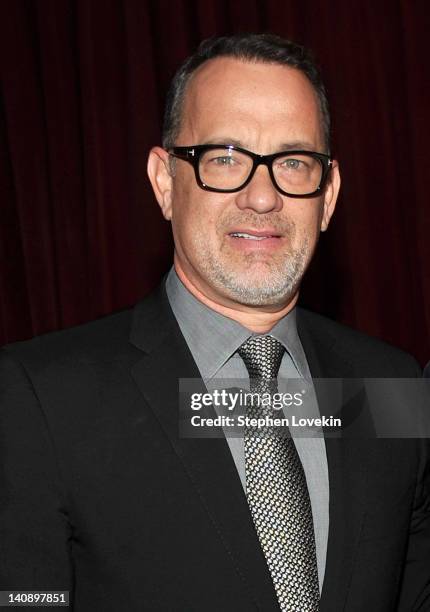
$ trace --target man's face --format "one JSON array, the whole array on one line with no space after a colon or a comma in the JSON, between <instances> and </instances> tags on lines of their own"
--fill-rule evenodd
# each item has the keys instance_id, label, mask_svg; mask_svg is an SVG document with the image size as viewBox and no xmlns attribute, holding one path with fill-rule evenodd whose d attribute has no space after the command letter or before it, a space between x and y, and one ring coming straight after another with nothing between
<instances>
[{"instance_id":1,"label":"man's face","mask_svg":"<svg viewBox=\"0 0 430 612\"><path fill-rule=\"evenodd\" d=\"M284 196L277 191L270 178L267 167L259 165L251 182L241 191L234 193L216 193L203 190L197 185L192 166L186 161L175 159L173 177L157 181L165 186L163 194L157 194L166 219L171 219L175 245L175 262L190 282L208 298L226 306L257 307L271 311L284 306L296 296L301 279L314 251L320 230L326 228L333 210L339 185L337 164L332 172L325 193L318 197L301 199ZM259 154L268 154L294 148L325 153L318 100L312 86L302 73L289 67L262 63L248 63L229 58L219 58L207 62L198 69L189 82L184 103L181 127L175 146L187 146L212 143L235 144ZM260 240L234 236L238 232L265 238ZM169 166L166 155L161 173Z\"/></svg>"}]
</instances>

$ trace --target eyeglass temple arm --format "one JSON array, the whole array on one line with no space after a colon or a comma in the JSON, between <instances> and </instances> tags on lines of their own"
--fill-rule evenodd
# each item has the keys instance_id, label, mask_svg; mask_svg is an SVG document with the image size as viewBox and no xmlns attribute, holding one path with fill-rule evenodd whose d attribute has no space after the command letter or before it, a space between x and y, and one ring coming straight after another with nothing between
<instances>
[{"instance_id":1,"label":"eyeglass temple arm","mask_svg":"<svg viewBox=\"0 0 430 612\"><path fill-rule=\"evenodd\" d=\"M180 147L176 147L174 148L168 149L168 153L173 156L176 157L184 159L194 158L195 154L195 149L193 148ZM182 149L183 152L177 153L179 152L175 152L175 150Z\"/></svg>"}]
</instances>

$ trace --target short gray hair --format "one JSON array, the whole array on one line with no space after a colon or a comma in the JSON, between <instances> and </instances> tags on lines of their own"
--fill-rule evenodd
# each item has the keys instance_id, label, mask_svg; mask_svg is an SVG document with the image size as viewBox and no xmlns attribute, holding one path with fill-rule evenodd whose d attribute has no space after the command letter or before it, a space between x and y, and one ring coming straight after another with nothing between
<instances>
[{"instance_id":1,"label":"short gray hair","mask_svg":"<svg viewBox=\"0 0 430 612\"><path fill-rule=\"evenodd\" d=\"M313 86L318 98L321 114L325 146L327 154L330 149L330 118L329 107L326 90L319 70L310 51L302 46L273 34L240 34L236 35L210 38L202 41L196 52L183 63L175 74L168 91L165 108L163 128L163 147L167 149L175 145L175 141L180 131L185 91L190 78L197 68L207 61L219 57L232 57L243 61L285 65L295 68L305 74Z\"/></svg>"}]
</instances>

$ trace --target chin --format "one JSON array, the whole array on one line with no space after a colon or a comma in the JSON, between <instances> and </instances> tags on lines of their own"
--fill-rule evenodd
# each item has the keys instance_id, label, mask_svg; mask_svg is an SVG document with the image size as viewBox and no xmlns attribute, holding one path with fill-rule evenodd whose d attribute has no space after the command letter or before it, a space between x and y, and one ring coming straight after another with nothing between
<instances>
[{"instance_id":1,"label":"chin","mask_svg":"<svg viewBox=\"0 0 430 612\"><path fill-rule=\"evenodd\" d=\"M285 306L293 299L297 292L306 269L311 258L312 250L307 240L299 249L282 257L267 259L253 257L245 261L238 262L237 259L215 256L210 249L206 249L205 258L199 257L194 266L202 280L219 295L237 303L248 306L261 307Z\"/></svg>"},{"instance_id":2,"label":"chin","mask_svg":"<svg viewBox=\"0 0 430 612\"><path fill-rule=\"evenodd\" d=\"M231 297L243 305L257 307L283 307L291 301L297 292L296 288L282 289L278 291L265 287L259 290L255 288L245 288L241 291L236 291Z\"/></svg>"},{"instance_id":3,"label":"chin","mask_svg":"<svg viewBox=\"0 0 430 612\"><path fill-rule=\"evenodd\" d=\"M298 290L300 279L292 279L285 275L281 277L271 278L266 269L266 275L246 274L241 275L233 274L223 274L221 278L218 274L216 279L212 279L212 284L217 286L219 292L224 294L228 299L246 306L262 307L267 306L278 306L283 307L293 299Z\"/></svg>"}]
</instances>

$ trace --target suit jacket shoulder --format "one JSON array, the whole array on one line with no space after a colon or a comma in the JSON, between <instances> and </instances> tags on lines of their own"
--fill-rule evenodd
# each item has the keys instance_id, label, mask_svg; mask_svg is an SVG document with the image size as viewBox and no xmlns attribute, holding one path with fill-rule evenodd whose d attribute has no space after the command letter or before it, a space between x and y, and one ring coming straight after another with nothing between
<instances>
[{"instance_id":1,"label":"suit jacket shoulder","mask_svg":"<svg viewBox=\"0 0 430 612\"><path fill-rule=\"evenodd\" d=\"M57 363L74 362L82 360L91 361L106 360L123 352L128 343L133 310L129 309L81 325L37 336L32 339L7 345L3 347L5 353L21 361L38 364L42 367L51 363Z\"/></svg>"},{"instance_id":2,"label":"suit jacket shoulder","mask_svg":"<svg viewBox=\"0 0 430 612\"><path fill-rule=\"evenodd\" d=\"M414 377L421 376L421 369L415 358L400 349L378 339L325 317L298 307L298 331L308 357L312 362L312 357L323 363L319 375L323 374L327 376L341 376L340 372L350 372L349 376L378 377Z\"/></svg>"}]
</instances>

